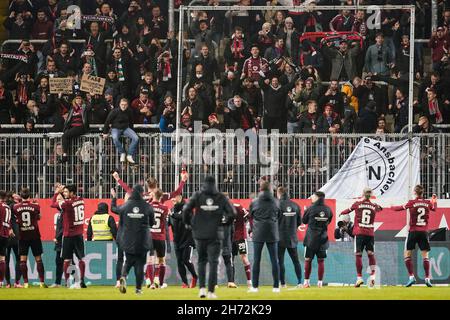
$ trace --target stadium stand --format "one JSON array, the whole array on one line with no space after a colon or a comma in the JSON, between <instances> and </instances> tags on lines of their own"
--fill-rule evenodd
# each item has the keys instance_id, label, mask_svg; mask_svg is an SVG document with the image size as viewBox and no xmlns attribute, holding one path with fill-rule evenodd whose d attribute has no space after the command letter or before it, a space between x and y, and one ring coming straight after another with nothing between
<instances>
[{"instance_id":1,"label":"stadium stand","mask_svg":"<svg viewBox=\"0 0 450 320\"><path fill-rule=\"evenodd\" d=\"M22 174L35 194L46 195L50 188L42 186L42 178L50 187L51 181L42 174L42 167L51 162L46 172L63 172L75 164L83 172L76 181L85 186L85 195L98 196L110 170L117 168L138 180L149 172L166 176L170 190L177 169L170 162L176 125L192 133L195 121L201 121L201 130L214 129L224 132L229 128L258 133L261 129L276 130L282 134L324 134L323 141L298 137L291 141L305 141L294 149L308 152L298 157L283 149L283 166L300 174L319 172L309 183L305 195L330 178L354 148L354 138L367 133L386 139L399 139L388 134L405 132L408 123L409 97L408 88L409 66L409 10L381 10L380 25L371 26L371 16L364 10L299 11L293 10L244 10L214 11L190 10L185 19L181 77L183 91L180 111L177 115L178 7L182 5L240 5L303 5L305 1L289 0L279 1L243 0L175 1L174 24L170 25L168 0L127 1L12 0L4 10L3 26L9 35L1 47L0 104L0 129L3 135L4 163L22 163L6 166L1 173L4 182L14 181L20 167L24 168ZM450 121L448 50L449 1L438 1L436 9L430 0L412 1L416 5L413 115L414 133L446 132ZM144 165L133 168L122 166L109 140L101 142L99 133L111 110L117 108L121 98L128 98L134 128L141 138L137 158ZM236 196L247 196L255 191L246 187L254 184L257 169L232 167L213 170L224 181L239 181ZM411 5L408 0L321 0L312 2L318 5ZM445 183L437 184L435 177L447 174L445 165L436 168L431 157L426 157L432 171L425 179L432 189L445 190ZM327 134L356 134L343 139L330 149ZM103 162L102 168L84 169L83 163ZM430 146L442 143L441 138L427 137ZM84 130L71 130L81 123L78 114L83 118ZM157 159L151 168L145 168L147 159ZM23 150L30 152L30 145L39 150L30 157ZM17 140L8 140L11 134L21 134ZM60 150L63 135L67 150ZM90 161L82 152L93 154ZM436 152L430 147L423 154ZM201 170L196 168L197 175L200 180Z\"/></svg>"}]
</instances>

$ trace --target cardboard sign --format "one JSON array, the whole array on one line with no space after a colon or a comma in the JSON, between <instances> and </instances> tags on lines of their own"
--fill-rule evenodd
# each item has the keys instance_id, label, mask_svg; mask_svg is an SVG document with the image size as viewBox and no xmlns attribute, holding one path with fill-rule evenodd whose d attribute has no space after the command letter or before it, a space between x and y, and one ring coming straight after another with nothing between
<instances>
[{"instance_id":1,"label":"cardboard sign","mask_svg":"<svg viewBox=\"0 0 450 320\"><path fill-rule=\"evenodd\" d=\"M73 93L73 89L72 78L49 78L49 83L50 93L53 94L57 94L61 93L66 94L71 94Z\"/></svg>"},{"instance_id":2,"label":"cardboard sign","mask_svg":"<svg viewBox=\"0 0 450 320\"><path fill-rule=\"evenodd\" d=\"M102 96L104 88L106 80L105 78L87 75L83 75L81 82L80 90L84 92L87 92L93 95L97 94Z\"/></svg>"}]
</instances>

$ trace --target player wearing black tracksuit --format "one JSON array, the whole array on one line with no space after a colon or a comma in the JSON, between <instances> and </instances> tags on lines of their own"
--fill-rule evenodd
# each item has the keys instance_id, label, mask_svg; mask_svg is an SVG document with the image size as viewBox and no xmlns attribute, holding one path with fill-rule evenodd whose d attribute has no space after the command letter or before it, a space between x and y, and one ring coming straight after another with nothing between
<instances>
[{"instance_id":1,"label":"player wearing black tracksuit","mask_svg":"<svg viewBox=\"0 0 450 320\"><path fill-rule=\"evenodd\" d=\"M309 279L311 271L311 266L312 260L316 255L318 264L318 287L322 287L322 281L324 273L324 260L327 255L327 248L329 247L327 229L332 220L332 212L330 208L324 204L325 193L318 191L312 196L313 202L312 206L308 207L301 221L308 226L304 240L305 252L305 278L304 287L309 289Z\"/></svg>"},{"instance_id":2,"label":"player wearing black tracksuit","mask_svg":"<svg viewBox=\"0 0 450 320\"><path fill-rule=\"evenodd\" d=\"M182 281L184 289L188 287L195 288L198 277L191 259L194 247L195 247L191 229L187 228L182 219L182 211L184 204L181 194L175 198L174 206L170 212L169 223L172 229L175 252L177 260L178 271ZM189 287L188 284L186 269L187 268L193 277Z\"/></svg>"},{"instance_id":3,"label":"player wearing black tracksuit","mask_svg":"<svg viewBox=\"0 0 450 320\"><path fill-rule=\"evenodd\" d=\"M217 190L214 177L207 176L201 191L196 192L185 205L183 209L183 220L185 224L192 227L193 235L198 253L198 265L200 292L199 297L215 298L214 290L217 283L217 279L218 259L220 255L221 247L221 242L224 238L224 234L223 225L232 223L235 217L235 212L226 196ZM206 295L206 264L209 263L209 270L208 293Z\"/></svg>"},{"instance_id":4,"label":"player wearing black tracksuit","mask_svg":"<svg viewBox=\"0 0 450 320\"><path fill-rule=\"evenodd\" d=\"M5 275L5 279L8 287L11 283L10 263L11 255L14 254L15 260L15 278L14 287L20 287L20 281L21 275L20 262L18 242L19 229L14 212L11 211L12 216L11 217L11 227L14 233L14 236L8 239L8 244L6 248L6 253L5 262L6 266ZM11 199L6 201L6 202L11 209L14 205L16 203Z\"/></svg>"},{"instance_id":5,"label":"player wearing black tracksuit","mask_svg":"<svg viewBox=\"0 0 450 320\"><path fill-rule=\"evenodd\" d=\"M126 293L126 277L133 266L136 277L136 294L142 294L141 288L144 277L144 267L146 260L146 254L152 247L152 241L149 228L155 224L153 208L143 199L144 188L140 185L136 185L133 189L131 195L124 205L117 207L117 201L114 191L111 207L112 212L117 213L120 217L118 239L118 243L125 254L126 260L122 270L122 276L120 279L120 293Z\"/></svg>"},{"instance_id":6,"label":"player wearing black tracksuit","mask_svg":"<svg viewBox=\"0 0 450 320\"><path fill-rule=\"evenodd\" d=\"M222 257L224 262L228 283L228 288L237 288L234 282L234 269L232 251L232 244L234 233L234 223L223 226L224 230L224 238L222 241Z\"/></svg>"},{"instance_id":7,"label":"player wearing black tracksuit","mask_svg":"<svg viewBox=\"0 0 450 320\"><path fill-rule=\"evenodd\" d=\"M268 181L261 181L260 188L261 191L257 199L253 200L249 209L250 214L253 219L253 232L254 260L252 270L252 288L250 288L249 292L258 292L260 267L263 246L266 245L268 250L272 267L273 287L273 292L280 292L279 285L279 271L278 254L279 230L278 223L281 213L277 201L273 195Z\"/></svg>"},{"instance_id":8,"label":"player wearing black tracksuit","mask_svg":"<svg viewBox=\"0 0 450 320\"><path fill-rule=\"evenodd\" d=\"M287 191L284 187L279 187L277 190L277 196L279 200L279 206L281 211L281 215L279 219L279 228L280 240L278 244L278 257L280 269L280 282L282 286L285 286L285 269L284 260L286 249L294 265L295 272L297 277L297 285L300 285L302 280L301 266L299 260L297 249L298 242L297 229L301 224L301 211L298 205L289 199Z\"/></svg>"}]
</instances>

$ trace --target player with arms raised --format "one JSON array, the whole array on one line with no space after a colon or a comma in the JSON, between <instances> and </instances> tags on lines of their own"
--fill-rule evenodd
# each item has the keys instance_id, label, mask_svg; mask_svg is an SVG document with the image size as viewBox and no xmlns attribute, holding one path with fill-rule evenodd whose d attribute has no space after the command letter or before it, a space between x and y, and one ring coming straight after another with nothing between
<instances>
[{"instance_id":1,"label":"player with arms raised","mask_svg":"<svg viewBox=\"0 0 450 320\"><path fill-rule=\"evenodd\" d=\"M181 180L179 185L177 189L170 193L164 193L160 201L163 205L167 201L173 198L182 193L183 188L186 183L188 179L189 175L184 169L181 174ZM155 178L150 176L146 181L147 187L147 191L144 195L144 200L145 198L150 204L153 200L151 195L158 189L158 182ZM113 177L116 181L127 193L127 194L131 193L132 189L121 179L118 173L114 171L112 174Z\"/></svg>"},{"instance_id":2,"label":"player with arms raised","mask_svg":"<svg viewBox=\"0 0 450 320\"><path fill-rule=\"evenodd\" d=\"M376 213L377 212L382 210L381 206L370 201L372 194L372 190L366 187L363 191L363 200L355 202L350 208L343 211L340 215L348 214L353 211L355 211L353 234L355 235L354 244L354 250L356 261L357 279L355 287L360 287L364 282L362 278L362 268L363 270L362 256L364 249L366 250L371 270L370 281L369 286L372 287L375 285L375 277L376 263L374 249L374 224Z\"/></svg>"},{"instance_id":3,"label":"player with arms raised","mask_svg":"<svg viewBox=\"0 0 450 320\"><path fill-rule=\"evenodd\" d=\"M62 252L62 256L64 260L63 269L66 282L66 285L68 285L69 276L68 269L71 263L74 253L79 260L78 264L80 272L80 283L75 283L74 288L87 288L84 281L85 267L85 263L83 259L85 255L84 248L83 231L84 233L84 200L80 197L76 195L76 185L66 185L68 186L57 185L55 188L55 193L52 199L51 207L60 209L63 216L63 231Z\"/></svg>"},{"instance_id":4,"label":"player with arms raised","mask_svg":"<svg viewBox=\"0 0 450 320\"><path fill-rule=\"evenodd\" d=\"M231 203L236 211L236 218L234 222L234 227L235 229L233 237L232 249L233 259L233 273L234 271L234 257L239 254L243 263L246 276L247 280L247 285L250 289L252 287L251 276L251 265L248 256L247 234L246 223L249 222L251 226L253 224L248 211L238 203Z\"/></svg>"},{"instance_id":5,"label":"player with arms raised","mask_svg":"<svg viewBox=\"0 0 450 320\"><path fill-rule=\"evenodd\" d=\"M153 207L155 224L150 228L153 242L153 247L151 252L147 261L146 276L146 283L147 287L154 289L158 287L165 288L164 279L166 267L165 262L167 225L169 210L162 202L163 193L160 189L156 189L151 195L153 201L149 204ZM156 257L158 260L158 264L156 264Z\"/></svg>"},{"instance_id":6,"label":"player with arms raised","mask_svg":"<svg viewBox=\"0 0 450 320\"><path fill-rule=\"evenodd\" d=\"M24 282L24 288L28 288L28 275L27 260L29 249L31 248L32 253L35 258L41 288L47 288L47 286L44 282L45 278L45 272L43 262L41 256L43 252L43 247L42 245L38 222L41 217L39 204L30 201L30 190L27 188L23 188L20 193L21 201L13 206L13 211L16 217L19 228L19 243L20 267Z\"/></svg>"},{"instance_id":7,"label":"player with arms raised","mask_svg":"<svg viewBox=\"0 0 450 320\"><path fill-rule=\"evenodd\" d=\"M399 211L407 210L407 218L409 222L409 233L405 245L404 258L405 264L409 274L409 280L405 287L411 287L416 281L414 276L413 263L411 259L412 251L415 250L417 244L422 254L423 266L425 273L425 283L428 287L432 287L430 279L430 264L428 256L430 249L430 245L427 232L428 226L429 213L436 210L436 197L434 194L431 201L423 198L424 189L420 184L414 187L415 199L409 201L405 206L395 206L391 207L392 210Z\"/></svg>"}]
</instances>

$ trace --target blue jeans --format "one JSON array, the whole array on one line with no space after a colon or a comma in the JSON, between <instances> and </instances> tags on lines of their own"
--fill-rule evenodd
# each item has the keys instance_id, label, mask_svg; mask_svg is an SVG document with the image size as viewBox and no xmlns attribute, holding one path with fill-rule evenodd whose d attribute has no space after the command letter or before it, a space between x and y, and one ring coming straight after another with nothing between
<instances>
[{"instance_id":1,"label":"blue jeans","mask_svg":"<svg viewBox=\"0 0 450 320\"><path fill-rule=\"evenodd\" d=\"M252 268L252 284L254 288L258 288L259 284L260 264L261 260L262 250L265 244L266 244L269 254L271 262L272 267L273 285L274 289L279 287L279 274L278 251L278 242L253 242L254 254L254 260Z\"/></svg>"},{"instance_id":2,"label":"blue jeans","mask_svg":"<svg viewBox=\"0 0 450 320\"><path fill-rule=\"evenodd\" d=\"M136 152L137 147L139 140L139 139L136 133L130 128L128 128L124 130L120 129L112 128L111 133L114 145L115 145L117 149L120 154L125 153L124 147L123 146L120 141L120 137L123 135L131 139L131 142L128 151L128 155L134 156Z\"/></svg>"},{"instance_id":3,"label":"blue jeans","mask_svg":"<svg viewBox=\"0 0 450 320\"><path fill-rule=\"evenodd\" d=\"M299 122L287 122L287 133L300 133L300 126Z\"/></svg>"}]
</instances>

